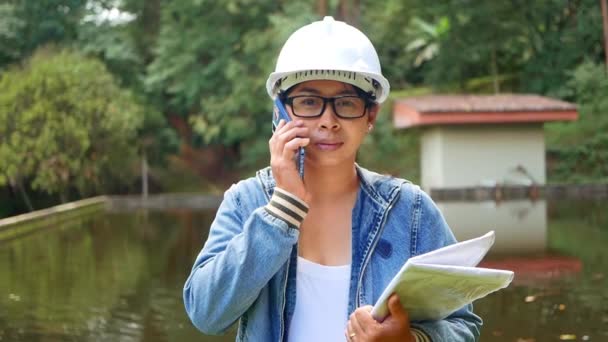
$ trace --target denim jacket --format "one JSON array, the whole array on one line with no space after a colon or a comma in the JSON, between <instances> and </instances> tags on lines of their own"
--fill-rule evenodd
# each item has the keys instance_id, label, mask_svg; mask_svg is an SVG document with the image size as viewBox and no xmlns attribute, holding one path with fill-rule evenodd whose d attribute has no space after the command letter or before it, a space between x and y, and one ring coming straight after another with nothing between
<instances>
[{"instance_id":1,"label":"denim jacket","mask_svg":"<svg viewBox=\"0 0 608 342\"><path fill-rule=\"evenodd\" d=\"M285 221L269 214L264 208L272 195L275 184L269 167L258 172L256 177L241 181L227 190L211 227L208 239L195 262L191 273L185 284L183 296L187 313L196 327L207 334L222 334L238 320L237 341L286 341L296 299L295 283L297 250L299 230L287 225ZM357 166L360 185L352 215L352 249L351 276L348 307L349 315L359 306L374 304L390 281L408 258L454 243L455 238L435 204L420 188L404 180L380 175ZM432 341L477 341L482 320L472 312L472 308L469 304L443 320L412 322L411 326L425 332Z\"/></svg>"}]
</instances>

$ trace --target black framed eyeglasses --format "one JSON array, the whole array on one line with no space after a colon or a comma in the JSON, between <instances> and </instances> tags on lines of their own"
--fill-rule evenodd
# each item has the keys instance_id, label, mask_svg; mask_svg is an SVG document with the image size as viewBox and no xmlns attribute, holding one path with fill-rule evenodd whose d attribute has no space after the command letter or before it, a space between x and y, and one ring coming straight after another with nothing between
<instances>
[{"instance_id":1,"label":"black framed eyeglasses","mask_svg":"<svg viewBox=\"0 0 608 342\"><path fill-rule=\"evenodd\" d=\"M352 119L359 118L365 115L366 110L369 106L369 102L359 96L353 95L348 95L332 97L326 97L314 95L299 95L285 98L285 103L291 106L293 114L298 117L312 118L321 116L325 110L327 103L331 103L334 112L339 118L348 119Z\"/></svg>"}]
</instances>

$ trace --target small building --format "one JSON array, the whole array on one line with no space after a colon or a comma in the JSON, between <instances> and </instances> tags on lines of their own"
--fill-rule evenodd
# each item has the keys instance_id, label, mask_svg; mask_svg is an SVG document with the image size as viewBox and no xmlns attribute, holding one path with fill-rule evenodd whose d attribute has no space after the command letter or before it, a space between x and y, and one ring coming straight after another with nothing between
<instances>
[{"instance_id":1,"label":"small building","mask_svg":"<svg viewBox=\"0 0 608 342\"><path fill-rule=\"evenodd\" d=\"M503 95L429 95L396 100L393 109L393 122L396 129L405 129L415 127L422 127L421 142L421 186L428 191L434 189L505 185L544 185L546 180L545 163L545 148L543 126L544 122L567 121L575 121L578 116L576 105L567 102L535 95L501 94Z\"/></svg>"}]
</instances>

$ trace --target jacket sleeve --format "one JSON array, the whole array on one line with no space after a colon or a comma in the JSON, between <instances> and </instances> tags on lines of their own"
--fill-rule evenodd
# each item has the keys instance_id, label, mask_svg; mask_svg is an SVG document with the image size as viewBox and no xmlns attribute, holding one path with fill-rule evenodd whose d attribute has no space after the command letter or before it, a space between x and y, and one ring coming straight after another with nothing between
<instances>
[{"instance_id":1,"label":"jacket sleeve","mask_svg":"<svg viewBox=\"0 0 608 342\"><path fill-rule=\"evenodd\" d=\"M412 322L412 327L421 330L429 337L431 341L458 341L467 342L476 341L479 339L482 322L481 318L473 313L471 303L456 311L446 318L438 321L430 321ZM455 238L439 209L429 196L420 189L420 196L418 224L418 246L422 249L416 251L416 254L420 254L452 244L456 242Z\"/></svg>"},{"instance_id":2,"label":"jacket sleeve","mask_svg":"<svg viewBox=\"0 0 608 342\"><path fill-rule=\"evenodd\" d=\"M199 254L184 287L183 296L187 313L194 325L206 334L217 334L225 332L253 303L263 288L287 261L292 249L298 238L299 231L282 220L270 214L263 206L253 209L247 208L243 200L251 197L244 192L248 187L242 183L233 186L227 191L210 228L209 236L202 250Z\"/></svg>"}]
</instances>

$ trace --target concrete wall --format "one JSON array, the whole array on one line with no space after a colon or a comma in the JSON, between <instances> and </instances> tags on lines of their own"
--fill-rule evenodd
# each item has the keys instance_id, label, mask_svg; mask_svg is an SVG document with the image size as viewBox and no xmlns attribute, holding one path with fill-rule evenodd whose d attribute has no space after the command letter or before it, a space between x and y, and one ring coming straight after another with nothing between
<instances>
[{"instance_id":1,"label":"concrete wall","mask_svg":"<svg viewBox=\"0 0 608 342\"><path fill-rule=\"evenodd\" d=\"M157 210L183 209L188 210L212 210L218 208L222 200L222 196L193 193L179 193L175 194L159 194L151 195L146 198L138 195L126 196L102 196L85 199L56 206L16 216L0 219L0 241L8 240L32 233L38 230L63 224L70 221L76 221L91 214L102 213L106 211L114 211Z\"/></svg>"},{"instance_id":2,"label":"concrete wall","mask_svg":"<svg viewBox=\"0 0 608 342\"><path fill-rule=\"evenodd\" d=\"M31 233L42 228L53 226L63 222L73 220L96 213L103 211L108 199L106 196L100 196L63 204L32 212L2 219L0 219L0 241L7 240Z\"/></svg>"},{"instance_id":3,"label":"concrete wall","mask_svg":"<svg viewBox=\"0 0 608 342\"><path fill-rule=\"evenodd\" d=\"M526 185L530 182L529 178L515 169L521 165L538 184L544 184L546 179L545 174L545 150L543 130L542 124L529 124L527 125L485 125L434 127L426 129L422 134L421 147L421 185L427 191L433 188L443 188L466 187L482 185L492 186L496 184L515 184Z\"/></svg>"},{"instance_id":4,"label":"concrete wall","mask_svg":"<svg viewBox=\"0 0 608 342\"><path fill-rule=\"evenodd\" d=\"M177 209L196 210L217 209L221 203L223 195L213 195L194 193L168 193L166 194L159 194L149 195L146 199L139 195L113 196L110 197L106 206L109 211L130 211L142 209L162 210Z\"/></svg>"}]
</instances>

